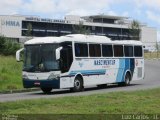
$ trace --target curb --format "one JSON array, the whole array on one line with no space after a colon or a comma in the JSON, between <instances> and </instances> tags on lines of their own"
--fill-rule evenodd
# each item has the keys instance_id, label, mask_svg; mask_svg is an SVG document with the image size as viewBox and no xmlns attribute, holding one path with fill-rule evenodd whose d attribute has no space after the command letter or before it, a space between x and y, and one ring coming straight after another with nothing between
<instances>
[{"instance_id":1,"label":"curb","mask_svg":"<svg viewBox=\"0 0 160 120\"><path fill-rule=\"evenodd\" d=\"M0 91L0 94L8 94L19 93L30 92L39 91L41 89L37 88L34 88L30 89L22 89L14 90L10 90Z\"/></svg>"}]
</instances>

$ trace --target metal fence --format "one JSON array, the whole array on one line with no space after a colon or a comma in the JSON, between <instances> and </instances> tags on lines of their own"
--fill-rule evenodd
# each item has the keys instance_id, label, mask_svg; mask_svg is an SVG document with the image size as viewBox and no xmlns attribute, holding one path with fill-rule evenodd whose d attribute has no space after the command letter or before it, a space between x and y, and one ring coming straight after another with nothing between
<instances>
[{"instance_id":1,"label":"metal fence","mask_svg":"<svg viewBox=\"0 0 160 120\"><path fill-rule=\"evenodd\" d=\"M155 59L159 58L160 60L160 42L145 42L143 43L145 47L144 50L144 55L145 59Z\"/></svg>"}]
</instances>

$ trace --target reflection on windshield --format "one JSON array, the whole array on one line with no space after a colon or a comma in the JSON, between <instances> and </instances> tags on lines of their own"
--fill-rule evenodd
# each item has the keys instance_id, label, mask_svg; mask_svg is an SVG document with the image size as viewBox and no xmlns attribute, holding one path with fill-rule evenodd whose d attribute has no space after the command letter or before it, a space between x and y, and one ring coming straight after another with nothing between
<instances>
[{"instance_id":1,"label":"reflection on windshield","mask_svg":"<svg viewBox=\"0 0 160 120\"><path fill-rule=\"evenodd\" d=\"M25 46L25 52L24 69L22 70L30 72L34 72L38 71L45 72L54 70L58 70L59 69L59 65L57 60L56 62L55 55L55 49L58 48L58 44L51 44L47 45L48 44L44 45L39 45Z\"/></svg>"}]
</instances>

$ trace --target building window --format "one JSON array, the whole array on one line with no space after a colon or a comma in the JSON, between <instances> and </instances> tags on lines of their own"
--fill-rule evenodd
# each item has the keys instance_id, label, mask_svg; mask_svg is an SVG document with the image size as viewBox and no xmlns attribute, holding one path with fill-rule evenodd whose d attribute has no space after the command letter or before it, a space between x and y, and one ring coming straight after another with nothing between
<instances>
[{"instance_id":1,"label":"building window","mask_svg":"<svg viewBox=\"0 0 160 120\"><path fill-rule=\"evenodd\" d=\"M75 43L75 56L78 57L88 57L88 45L87 44L79 43Z\"/></svg>"},{"instance_id":2,"label":"building window","mask_svg":"<svg viewBox=\"0 0 160 120\"><path fill-rule=\"evenodd\" d=\"M133 46L124 46L125 57L133 57Z\"/></svg>"},{"instance_id":3,"label":"building window","mask_svg":"<svg viewBox=\"0 0 160 120\"><path fill-rule=\"evenodd\" d=\"M121 45L114 45L114 56L117 57L123 57L123 46Z\"/></svg>"},{"instance_id":4,"label":"building window","mask_svg":"<svg viewBox=\"0 0 160 120\"><path fill-rule=\"evenodd\" d=\"M89 49L90 57L100 57L101 55L101 48L100 44L89 44Z\"/></svg>"},{"instance_id":5,"label":"building window","mask_svg":"<svg viewBox=\"0 0 160 120\"><path fill-rule=\"evenodd\" d=\"M113 54L112 45L102 45L102 53L103 57L113 57Z\"/></svg>"}]
</instances>

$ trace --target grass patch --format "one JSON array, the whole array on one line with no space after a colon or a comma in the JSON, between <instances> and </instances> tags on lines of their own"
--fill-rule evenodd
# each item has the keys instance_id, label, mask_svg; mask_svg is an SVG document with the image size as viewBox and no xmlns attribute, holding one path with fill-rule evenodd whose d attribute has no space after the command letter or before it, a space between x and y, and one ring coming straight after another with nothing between
<instances>
[{"instance_id":1,"label":"grass patch","mask_svg":"<svg viewBox=\"0 0 160 120\"><path fill-rule=\"evenodd\" d=\"M0 113L7 114L155 114L160 113L160 105L159 107L160 99L160 88L149 90L145 90L130 92L115 92L103 94L98 94L86 96L65 97L59 98L46 99L28 100L22 101L10 102L0 103Z\"/></svg>"},{"instance_id":2,"label":"grass patch","mask_svg":"<svg viewBox=\"0 0 160 120\"><path fill-rule=\"evenodd\" d=\"M22 73L22 63L17 63L15 57L13 56L1 56L0 54L0 91L11 90L22 89L23 85L22 87L22 77L21 79Z\"/></svg>"},{"instance_id":3,"label":"grass patch","mask_svg":"<svg viewBox=\"0 0 160 120\"><path fill-rule=\"evenodd\" d=\"M160 58L160 52L146 52L148 53L144 53L144 58L147 59Z\"/></svg>"}]
</instances>

